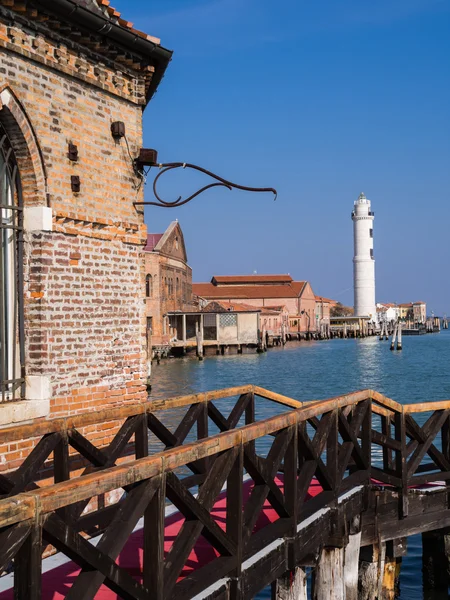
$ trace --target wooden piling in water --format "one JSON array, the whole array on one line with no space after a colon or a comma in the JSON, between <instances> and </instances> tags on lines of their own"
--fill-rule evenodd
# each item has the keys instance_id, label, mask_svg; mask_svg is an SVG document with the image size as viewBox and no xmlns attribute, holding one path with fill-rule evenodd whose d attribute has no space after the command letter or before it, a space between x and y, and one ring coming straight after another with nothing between
<instances>
[{"instance_id":1,"label":"wooden piling in water","mask_svg":"<svg viewBox=\"0 0 450 600\"><path fill-rule=\"evenodd\" d=\"M398 324L396 323L394 327L394 331L393 332L391 341L390 350L393 351L395 350L395 345L397 336L397 332Z\"/></svg>"},{"instance_id":2,"label":"wooden piling in water","mask_svg":"<svg viewBox=\"0 0 450 600\"><path fill-rule=\"evenodd\" d=\"M313 582L313 589L312 600L345 600L344 581L344 548L324 548L321 553L319 561L314 573Z\"/></svg>"},{"instance_id":3,"label":"wooden piling in water","mask_svg":"<svg viewBox=\"0 0 450 600\"><path fill-rule=\"evenodd\" d=\"M358 589L359 591L358 600L377 600L381 597L385 562L386 544L382 542L380 545L376 544L369 546L361 547L360 552Z\"/></svg>"},{"instance_id":4,"label":"wooden piling in water","mask_svg":"<svg viewBox=\"0 0 450 600\"><path fill-rule=\"evenodd\" d=\"M350 534L348 543L344 551L344 588L345 600L358 600L358 571L361 537L361 530L358 533ZM358 516L356 528L360 529L360 519Z\"/></svg>"},{"instance_id":5,"label":"wooden piling in water","mask_svg":"<svg viewBox=\"0 0 450 600\"><path fill-rule=\"evenodd\" d=\"M423 584L424 590L443 590L447 591L449 582L450 535L449 530L437 530L428 532L422 534L422 562Z\"/></svg>"},{"instance_id":6,"label":"wooden piling in water","mask_svg":"<svg viewBox=\"0 0 450 600\"><path fill-rule=\"evenodd\" d=\"M289 571L272 583L272 592L271 596L272 600L307 600L307 579L305 570L300 566L293 571Z\"/></svg>"},{"instance_id":7,"label":"wooden piling in water","mask_svg":"<svg viewBox=\"0 0 450 600\"><path fill-rule=\"evenodd\" d=\"M399 322L398 325L398 331L397 346L397 350L400 351L402 350L402 323Z\"/></svg>"}]
</instances>

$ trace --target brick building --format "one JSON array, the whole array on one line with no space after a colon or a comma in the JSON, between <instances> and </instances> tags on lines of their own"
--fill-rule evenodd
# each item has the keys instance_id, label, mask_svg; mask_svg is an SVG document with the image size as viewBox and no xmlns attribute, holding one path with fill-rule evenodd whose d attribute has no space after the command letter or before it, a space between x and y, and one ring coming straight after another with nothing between
<instances>
[{"instance_id":1,"label":"brick building","mask_svg":"<svg viewBox=\"0 0 450 600\"><path fill-rule=\"evenodd\" d=\"M316 298L308 281L294 281L290 275L249 275L247 276L214 276L210 283L193 283L193 290L194 294L207 300L214 300L238 302L243 302L257 308L280 306L288 310L291 331L301 332L316 331Z\"/></svg>"},{"instance_id":2,"label":"brick building","mask_svg":"<svg viewBox=\"0 0 450 600\"><path fill-rule=\"evenodd\" d=\"M162 47L159 40L136 30L103 0L0 0L0 103L2 267L6 276L2 278L0 294L0 329L1 370L0 425L41 417L51 417L101 408L114 403L146 401L146 336L144 248L147 238L142 212L132 203L143 199L143 187L131 161L142 146L142 113L157 88L172 54ZM7 448L1 448L2 460L14 468L13 456L5 455Z\"/></svg>"},{"instance_id":3,"label":"brick building","mask_svg":"<svg viewBox=\"0 0 450 600\"><path fill-rule=\"evenodd\" d=\"M171 330L168 313L172 311L187 311L192 310L192 270L187 262L187 255L182 231L178 221L173 221L163 234L148 234L145 249L146 299L147 330L151 338L152 349L167 345L175 333Z\"/></svg>"}]
</instances>

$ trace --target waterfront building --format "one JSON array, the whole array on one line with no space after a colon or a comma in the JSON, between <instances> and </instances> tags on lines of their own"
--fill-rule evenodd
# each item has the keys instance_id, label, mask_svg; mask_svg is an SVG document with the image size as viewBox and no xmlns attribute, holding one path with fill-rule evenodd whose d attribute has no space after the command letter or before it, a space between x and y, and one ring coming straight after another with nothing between
<instances>
[{"instance_id":1,"label":"waterfront building","mask_svg":"<svg viewBox=\"0 0 450 600\"><path fill-rule=\"evenodd\" d=\"M374 214L371 209L371 201L367 199L363 192L354 203L354 208L352 212L352 216L354 232L354 256L353 260L354 282L354 306L355 316L367 316L374 322L377 317L375 302L375 262L373 248L373 232Z\"/></svg>"},{"instance_id":2,"label":"waterfront building","mask_svg":"<svg viewBox=\"0 0 450 600\"><path fill-rule=\"evenodd\" d=\"M261 324L260 318L261 310L243 303L213 301L208 303L200 310L191 309L190 311L169 311L167 315L171 333L170 346L173 354L184 354L194 350L203 355L222 353L222 354L243 352L249 349L256 350L260 340Z\"/></svg>"},{"instance_id":3,"label":"waterfront building","mask_svg":"<svg viewBox=\"0 0 450 600\"><path fill-rule=\"evenodd\" d=\"M316 316L316 322L317 328L319 331L321 326L325 326L329 325L330 321L330 311L332 307L336 306L336 301L322 296L315 296Z\"/></svg>"},{"instance_id":4,"label":"waterfront building","mask_svg":"<svg viewBox=\"0 0 450 600\"><path fill-rule=\"evenodd\" d=\"M157 89L172 55L156 39L137 30L104 0L44 0L36 2L0 1L0 50L2 67L0 77L1 244L3 249L1 288L0 317L1 361L0 425L103 409L114 404L146 402L145 276L143 266L143 251L147 236L143 213L133 203L144 199L142 181L135 173L132 159L142 147L142 113ZM1 447L0 469L13 468L17 465L5 446ZM15 444L16 458L22 446ZM104 432L105 444L111 432Z\"/></svg>"},{"instance_id":5,"label":"waterfront building","mask_svg":"<svg viewBox=\"0 0 450 600\"><path fill-rule=\"evenodd\" d=\"M413 309L413 303L411 302L409 303L402 303L398 305L399 313L399 319L403 320L404 321L412 321L413 319L414 314Z\"/></svg>"},{"instance_id":6,"label":"waterfront building","mask_svg":"<svg viewBox=\"0 0 450 600\"><path fill-rule=\"evenodd\" d=\"M188 263L187 255L183 233L178 221L173 221L164 233L154 234L148 234L145 248L146 308L147 328L149 343L153 351L159 351L170 346L170 339L176 336L170 325L169 312L193 310L192 287L192 270Z\"/></svg>"},{"instance_id":7,"label":"waterfront building","mask_svg":"<svg viewBox=\"0 0 450 600\"><path fill-rule=\"evenodd\" d=\"M193 283L193 291L196 296L208 300L243 302L257 308L280 306L285 306L289 314L289 325L290 331L301 332L316 332L316 299L310 283L306 281L294 281L289 274L280 275L253 275L231 276L214 276L209 283Z\"/></svg>"},{"instance_id":8,"label":"waterfront building","mask_svg":"<svg viewBox=\"0 0 450 600\"><path fill-rule=\"evenodd\" d=\"M418 323L425 324L425 323L427 319L427 314L426 303L422 301L418 301L413 303L413 318L415 323Z\"/></svg>"},{"instance_id":9,"label":"waterfront building","mask_svg":"<svg viewBox=\"0 0 450 600\"><path fill-rule=\"evenodd\" d=\"M396 304L390 303L377 303L376 307L378 316L378 322L384 321L388 323L398 321L400 313L400 309Z\"/></svg>"}]
</instances>

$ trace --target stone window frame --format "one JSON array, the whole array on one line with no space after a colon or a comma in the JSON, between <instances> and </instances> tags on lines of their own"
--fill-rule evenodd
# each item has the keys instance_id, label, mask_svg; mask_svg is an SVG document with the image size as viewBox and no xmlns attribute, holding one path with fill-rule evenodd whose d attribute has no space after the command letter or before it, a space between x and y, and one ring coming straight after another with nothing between
<instances>
[{"instance_id":1,"label":"stone window frame","mask_svg":"<svg viewBox=\"0 0 450 600\"><path fill-rule=\"evenodd\" d=\"M20 174L12 144L4 127L0 122L0 375L0 402L14 401L25 397L25 349L24 326L24 286L23 235L23 201Z\"/></svg>"},{"instance_id":2,"label":"stone window frame","mask_svg":"<svg viewBox=\"0 0 450 600\"><path fill-rule=\"evenodd\" d=\"M11 87L7 84L0 87L0 124L6 132L14 154L20 176L23 205L23 224L24 246L26 246L33 232L39 234L46 231L52 231L52 210L47 203L47 176L42 153L34 129L22 104ZM0 402L0 427L5 427L33 419L47 416L50 411L51 383L50 376L40 372L27 372L27 325L25 308L25 331L24 390L21 394L22 398L12 402Z\"/></svg>"}]
</instances>

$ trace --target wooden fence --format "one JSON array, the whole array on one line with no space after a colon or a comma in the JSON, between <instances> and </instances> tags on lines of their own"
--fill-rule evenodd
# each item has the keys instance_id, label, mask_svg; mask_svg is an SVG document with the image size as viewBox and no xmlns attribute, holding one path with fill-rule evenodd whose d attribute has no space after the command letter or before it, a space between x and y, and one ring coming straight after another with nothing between
<instances>
[{"instance_id":1,"label":"wooden fence","mask_svg":"<svg viewBox=\"0 0 450 600\"><path fill-rule=\"evenodd\" d=\"M0 475L0 573L13 566L16 599L38 600L41 596L42 553L52 546L78 564L81 570L67 594L67 599L92 600L103 583L123 599L189 599L222 577L229 576L238 588L243 562L280 537L294 537L299 523L321 508L335 504L339 496L356 486L385 485L399 492L399 520L408 516L408 488L450 479L450 402L401 405L370 389L326 400L301 403L255 386L245 386L115 409L0 430L0 443L9 443L26 438L36 438L36 445L17 470ZM143 518L143 569L139 581L115 561L138 523ZM185 564L200 535L215 549L215 560L181 578ZM108 447L96 447L82 431L95 423L119 422L118 432ZM165 508L169 502L186 518L168 552L164 552ZM261 402L278 404L281 413L261 421L254 417ZM221 528L210 512L219 497L225 497L225 526ZM270 505L277 518L263 528L254 528L264 506ZM119 490L121 496L112 504L91 501ZM163 419L168 410L179 419L177 426L168 427ZM152 438L164 445L164 451L148 454ZM102 533L99 543L94 547L87 538ZM313 499L307 494L313 484L320 489ZM225 399L229 399L227 411L218 406ZM253 484L248 494L244 493L250 479Z\"/></svg>"}]
</instances>

